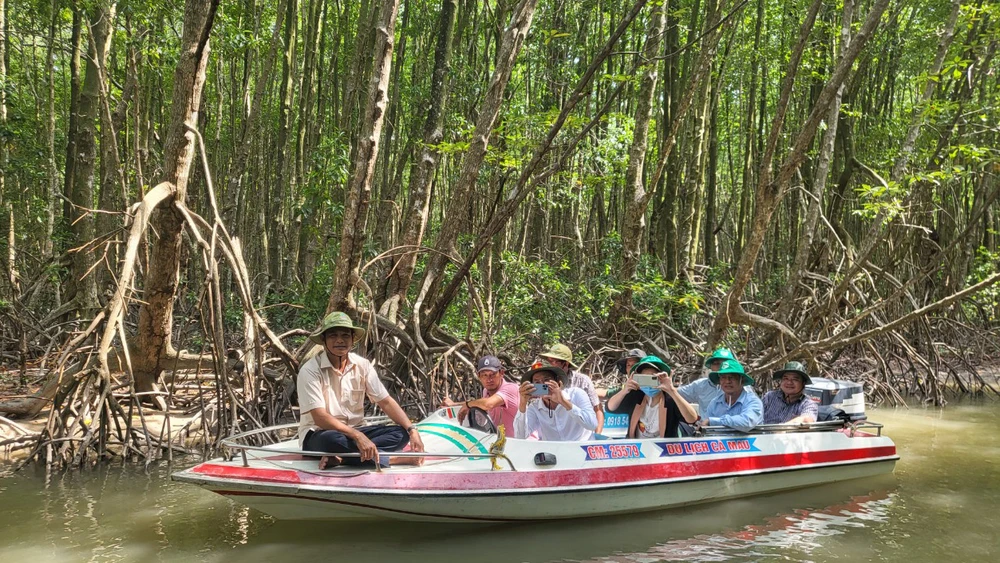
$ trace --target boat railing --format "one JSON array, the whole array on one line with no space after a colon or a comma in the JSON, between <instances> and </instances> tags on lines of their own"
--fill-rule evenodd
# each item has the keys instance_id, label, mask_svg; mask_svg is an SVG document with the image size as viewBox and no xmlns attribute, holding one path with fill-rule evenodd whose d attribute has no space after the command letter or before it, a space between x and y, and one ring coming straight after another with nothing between
<instances>
[{"instance_id":1,"label":"boat railing","mask_svg":"<svg viewBox=\"0 0 1000 563\"><path fill-rule=\"evenodd\" d=\"M221 440L223 458L230 462L233 458L231 450L238 451L244 467L249 467L247 451L256 451L274 453L275 449L266 445L254 445L241 442L249 439L280 431L298 427L298 423L288 423L244 432L235 434ZM389 455L393 457L410 458L423 458L427 457L461 459L489 459L494 460L501 459L506 461L512 471L517 471L509 458L501 452L493 453L451 453L429 452L391 452L379 451L379 455ZM282 448L280 453L313 457L321 457L333 455L328 452L313 451ZM365 418L364 424L370 425L388 421L388 417ZM342 458L361 458L361 453L337 453L336 456ZM374 464L377 472L382 470L381 464Z\"/></svg>"},{"instance_id":2,"label":"boat railing","mask_svg":"<svg viewBox=\"0 0 1000 563\"><path fill-rule=\"evenodd\" d=\"M852 436L859 431L873 430L876 436L881 436L882 424L868 421L850 422L842 420L825 421L796 424L764 424L758 425L748 432L741 431L725 426L704 426L700 428L696 435L746 434L751 435L781 433L803 433L836 431L847 428Z\"/></svg>"}]
</instances>

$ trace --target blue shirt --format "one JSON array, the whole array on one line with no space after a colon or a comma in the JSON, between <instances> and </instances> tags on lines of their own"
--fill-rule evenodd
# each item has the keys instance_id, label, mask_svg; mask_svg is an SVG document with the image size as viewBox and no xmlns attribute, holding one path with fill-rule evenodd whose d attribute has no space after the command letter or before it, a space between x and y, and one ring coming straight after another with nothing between
<instances>
[{"instance_id":1,"label":"blue shirt","mask_svg":"<svg viewBox=\"0 0 1000 563\"><path fill-rule=\"evenodd\" d=\"M707 418L709 426L726 426L744 432L748 432L763 421L763 407L761 399L754 393L745 389L739 398L731 405L727 404L724 394L711 401L701 417Z\"/></svg>"},{"instance_id":2,"label":"blue shirt","mask_svg":"<svg viewBox=\"0 0 1000 563\"><path fill-rule=\"evenodd\" d=\"M682 386L677 389L682 398L690 403L697 404L699 414L703 417L710 403L717 398L724 394L720 387L714 384L706 377L697 380ZM757 395L750 386L745 386L743 390L755 396Z\"/></svg>"},{"instance_id":3,"label":"blue shirt","mask_svg":"<svg viewBox=\"0 0 1000 563\"><path fill-rule=\"evenodd\" d=\"M762 400L764 419L764 424L781 424L799 416L810 415L815 421L818 417L818 405L803 393L798 400L792 403L786 403L784 394L779 388L765 394Z\"/></svg>"}]
</instances>

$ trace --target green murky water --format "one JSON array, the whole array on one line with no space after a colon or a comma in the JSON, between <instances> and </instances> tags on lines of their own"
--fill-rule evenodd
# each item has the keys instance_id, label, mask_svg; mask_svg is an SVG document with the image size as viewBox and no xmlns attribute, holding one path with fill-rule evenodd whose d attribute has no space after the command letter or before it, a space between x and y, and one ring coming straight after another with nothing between
<instances>
[{"instance_id":1,"label":"green murky water","mask_svg":"<svg viewBox=\"0 0 1000 563\"><path fill-rule=\"evenodd\" d=\"M564 522L482 526L379 524L354 525L279 522L196 488L167 481L168 467L157 467L148 472L117 468L61 476L46 483L43 476L25 473L0 478L0 561L356 561L513 562L578 561L650 563L658 561L876 561L924 562L1000 560L1000 527L995 513L1000 504L1000 402L932 409L870 410L869 417L886 425L886 433L895 440L902 459L891 476L651 514Z\"/></svg>"}]
</instances>

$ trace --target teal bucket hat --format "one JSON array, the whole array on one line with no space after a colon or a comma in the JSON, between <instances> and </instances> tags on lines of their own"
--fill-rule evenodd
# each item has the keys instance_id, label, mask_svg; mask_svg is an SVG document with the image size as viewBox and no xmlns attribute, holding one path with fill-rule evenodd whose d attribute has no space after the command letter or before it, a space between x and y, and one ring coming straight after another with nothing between
<instances>
[{"instance_id":1,"label":"teal bucket hat","mask_svg":"<svg viewBox=\"0 0 1000 563\"><path fill-rule=\"evenodd\" d=\"M640 369L645 366L652 366L661 372L672 373L671 367L658 357L654 355L647 355L634 364L629 373L634 374Z\"/></svg>"},{"instance_id":2,"label":"teal bucket hat","mask_svg":"<svg viewBox=\"0 0 1000 563\"><path fill-rule=\"evenodd\" d=\"M708 377L712 384L719 385L719 380L721 374L737 374L741 376L744 386L754 384L754 380L746 372L742 364L735 360L726 360L718 370L710 373Z\"/></svg>"},{"instance_id":3,"label":"teal bucket hat","mask_svg":"<svg viewBox=\"0 0 1000 563\"><path fill-rule=\"evenodd\" d=\"M317 330L310 334L309 340L320 345L324 345L324 340L323 336L326 331L336 328L348 328L353 331L355 344L365 337L365 329L354 325L351 319L346 313L340 312L330 312L323 320L320 326Z\"/></svg>"},{"instance_id":4,"label":"teal bucket hat","mask_svg":"<svg viewBox=\"0 0 1000 563\"><path fill-rule=\"evenodd\" d=\"M720 347L715 350L704 362L704 367L708 367L709 364L716 360L735 360L735 356L731 350L725 347Z\"/></svg>"}]
</instances>

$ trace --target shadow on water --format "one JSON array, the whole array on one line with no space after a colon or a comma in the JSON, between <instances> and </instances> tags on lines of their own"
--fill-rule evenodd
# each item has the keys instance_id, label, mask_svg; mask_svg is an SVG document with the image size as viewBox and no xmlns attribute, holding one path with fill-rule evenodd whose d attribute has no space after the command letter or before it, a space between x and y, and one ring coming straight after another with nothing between
<instances>
[{"instance_id":1,"label":"shadow on water","mask_svg":"<svg viewBox=\"0 0 1000 563\"><path fill-rule=\"evenodd\" d=\"M256 556L263 545L270 545L273 554L308 556L320 552L336 541L338 558L423 561L435 560L488 562L585 560L590 561L718 561L741 555L750 546L765 540L772 548L808 547L810 537L840 533L843 529L885 519L885 506L891 504L896 481L893 476L823 486L807 491L792 492L658 512L581 520L473 526L464 525L416 524L341 525L277 522L254 538Z\"/></svg>"}]
</instances>

